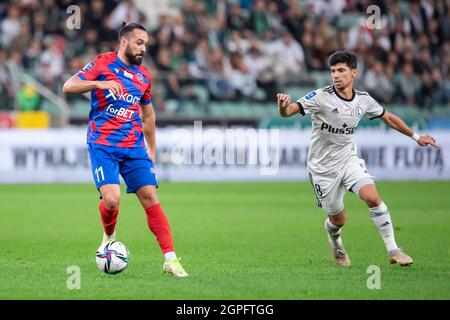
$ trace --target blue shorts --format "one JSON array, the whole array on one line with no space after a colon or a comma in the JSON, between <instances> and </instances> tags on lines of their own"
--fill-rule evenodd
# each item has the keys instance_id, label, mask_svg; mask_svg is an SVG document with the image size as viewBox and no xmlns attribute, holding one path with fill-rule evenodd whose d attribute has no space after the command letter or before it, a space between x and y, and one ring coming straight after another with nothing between
<instances>
[{"instance_id":1,"label":"blue shorts","mask_svg":"<svg viewBox=\"0 0 450 320\"><path fill-rule=\"evenodd\" d=\"M154 167L152 162L148 156L147 152L143 147L129 148L122 148L106 146L98 144L88 144L89 153L93 178L96 185L97 189L106 184L120 184L119 174L122 176L127 186L127 193L134 193L140 188L147 185L158 186Z\"/></svg>"}]
</instances>

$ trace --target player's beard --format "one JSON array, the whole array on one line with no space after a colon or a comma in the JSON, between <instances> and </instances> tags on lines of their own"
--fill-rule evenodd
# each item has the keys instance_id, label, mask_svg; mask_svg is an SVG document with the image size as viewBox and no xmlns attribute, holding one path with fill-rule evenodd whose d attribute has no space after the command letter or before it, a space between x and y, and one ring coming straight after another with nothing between
<instances>
[{"instance_id":1,"label":"player's beard","mask_svg":"<svg viewBox=\"0 0 450 320\"><path fill-rule=\"evenodd\" d=\"M129 63L133 65L141 65L143 57L142 55L138 54L133 54L130 47L128 45L125 52L125 55Z\"/></svg>"}]
</instances>

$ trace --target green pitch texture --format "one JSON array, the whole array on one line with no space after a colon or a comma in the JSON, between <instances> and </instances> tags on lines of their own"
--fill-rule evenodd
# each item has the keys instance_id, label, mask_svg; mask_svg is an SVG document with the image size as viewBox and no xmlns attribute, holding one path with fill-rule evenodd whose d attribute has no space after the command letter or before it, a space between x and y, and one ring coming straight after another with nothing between
<instances>
[{"instance_id":1,"label":"green pitch texture","mask_svg":"<svg viewBox=\"0 0 450 320\"><path fill-rule=\"evenodd\" d=\"M0 299L296 299L450 299L450 182L409 182L379 182L378 186L381 196L391 211L398 244L414 258L414 265L407 268L389 264L383 243L371 221L366 207L354 194L348 193L345 198L348 220L342 236L353 266L348 269L338 268L331 260L323 227L324 213L316 207L311 186L307 183L260 183L186 184L162 183L158 193L171 225L177 253L191 277L184 279L171 278L162 273L162 256L153 235L148 229L144 212L134 195L123 192L117 228L118 239L127 245L132 255L130 266L121 274L113 276L104 274L97 269L95 262L95 252L101 241L102 227L97 207L98 199L94 185L0 185ZM67 289L67 268L73 265L80 266L81 289ZM381 269L381 289L367 289L368 269L373 264Z\"/></svg>"}]
</instances>

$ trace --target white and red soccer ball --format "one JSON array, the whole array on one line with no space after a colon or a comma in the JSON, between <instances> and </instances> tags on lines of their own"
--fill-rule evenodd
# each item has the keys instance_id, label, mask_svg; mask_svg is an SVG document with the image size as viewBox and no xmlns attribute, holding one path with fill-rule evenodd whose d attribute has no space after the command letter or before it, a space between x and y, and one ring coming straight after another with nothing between
<instances>
[{"instance_id":1,"label":"white and red soccer ball","mask_svg":"<svg viewBox=\"0 0 450 320\"><path fill-rule=\"evenodd\" d=\"M104 272L108 274L117 274L123 272L127 267L130 260L130 254L127 248L123 243L116 241L111 241L101 245L98 249L96 255L96 262L99 269Z\"/></svg>"}]
</instances>

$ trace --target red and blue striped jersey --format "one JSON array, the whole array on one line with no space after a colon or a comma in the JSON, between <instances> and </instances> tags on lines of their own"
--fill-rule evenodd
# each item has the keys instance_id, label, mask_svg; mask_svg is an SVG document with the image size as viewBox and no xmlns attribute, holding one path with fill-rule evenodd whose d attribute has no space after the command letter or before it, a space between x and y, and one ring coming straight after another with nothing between
<instances>
[{"instance_id":1,"label":"red and blue striped jersey","mask_svg":"<svg viewBox=\"0 0 450 320\"><path fill-rule=\"evenodd\" d=\"M151 99L151 81L149 71L143 66L128 66L118 57L116 52L109 52L98 56L94 62L90 62L81 70L77 74L81 79L85 80L114 81L120 84L122 88L122 94L119 96L114 95L110 90L105 90L95 89L91 91L91 106L87 136L87 143L99 144L108 146L128 148L139 147L145 145L140 114L141 113L140 104L144 107L150 107Z\"/></svg>"}]
</instances>

